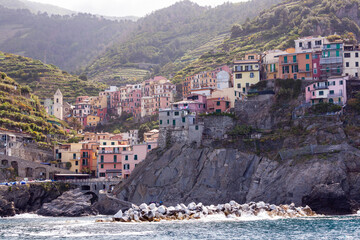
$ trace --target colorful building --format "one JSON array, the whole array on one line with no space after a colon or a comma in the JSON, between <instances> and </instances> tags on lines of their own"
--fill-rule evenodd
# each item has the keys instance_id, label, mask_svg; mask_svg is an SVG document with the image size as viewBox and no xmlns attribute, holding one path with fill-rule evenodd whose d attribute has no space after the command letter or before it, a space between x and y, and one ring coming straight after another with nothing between
<instances>
[{"instance_id":1,"label":"colorful building","mask_svg":"<svg viewBox=\"0 0 360 240\"><path fill-rule=\"evenodd\" d=\"M81 160L80 172L82 173L86 173L91 174L92 178L98 176L97 171L97 157L98 153L99 143L95 141L87 141L82 143L82 148L80 152Z\"/></svg>"},{"instance_id":2,"label":"colorful building","mask_svg":"<svg viewBox=\"0 0 360 240\"><path fill-rule=\"evenodd\" d=\"M315 104L324 102L328 103L332 103L336 104L343 105L347 102L346 83L349 78L348 76L344 77L331 77L327 80L324 80L316 82L307 86L305 91L306 101L308 103Z\"/></svg>"},{"instance_id":3,"label":"colorful building","mask_svg":"<svg viewBox=\"0 0 360 240\"><path fill-rule=\"evenodd\" d=\"M260 80L260 61L258 60L239 60L234 62L233 74L234 84L234 91L240 92L246 94L248 91L251 85L253 85L259 82Z\"/></svg>"},{"instance_id":4,"label":"colorful building","mask_svg":"<svg viewBox=\"0 0 360 240\"><path fill-rule=\"evenodd\" d=\"M100 117L92 115L88 115L87 118L87 126L90 127L96 127L100 122Z\"/></svg>"},{"instance_id":5,"label":"colorful building","mask_svg":"<svg viewBox=\"0 0 360 240\"><path fill-rule=\"evenodd\" d=\"M54 149L54 156L55 160L65 168L69 168L69 170L74 172L76 173L80 173L81 167L80 157L80 153L82 148L82 143L70 143L68 144L64 144L55 146Z\"/></svg>"},{"instance_id":6,"label":"colorful building","mask_svg":"<svg viewBox=\"0 0 360 240\"><path fill-rule=\"evenodd\" d=\"M323 47L322 52L322 56L320 60L321 70L321 79L325 80L330 77L333 76L341 76L343 72L343 44L342 40L338 40L333 42L324 44Z\"/></svg>"},{"instance_id":7,"label":"colorful building","mask_svg":"<svg viewBox=\"0 0 360 240\"><path fill-rule=\"evenodd\" d=\"M359 77L360 67L359 63L360 61L360 56L359 58L360 50L359 45L355 44L346 44L344 45L343 60L343 75L349 76L352 77Z\"/></svg>"},{"instance_id":8,"label":"colorful building","mask_svg":"<svg viewBox=\"0 0 360 240\"><path fill-rule=\"evenodd\" d=\"M312 52L304 52L302 53L290 53L279 55L279 63L280 73L279 75L281 79L293 79L310 80L308 81L313 80L313 72L312 68L313 64L312 59Z\"/></svg>"}]
</instances>

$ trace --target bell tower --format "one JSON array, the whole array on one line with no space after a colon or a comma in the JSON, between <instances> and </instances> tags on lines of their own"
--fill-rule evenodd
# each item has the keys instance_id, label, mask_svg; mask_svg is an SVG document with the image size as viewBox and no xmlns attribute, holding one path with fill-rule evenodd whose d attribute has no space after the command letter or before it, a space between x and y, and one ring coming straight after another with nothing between
<instances>
[{"instance_id":1,"label":"bell tower","mask_svg":"<svg viewBox=\"0 0 360 240\"><path fill-rule=\"evenodd\" d=\"M53 108L54 116L61 120L63 120L63 96L60 90L61 89L57 89L57 90L54 96L54 106Z\"/></svg>"}]
</instances>

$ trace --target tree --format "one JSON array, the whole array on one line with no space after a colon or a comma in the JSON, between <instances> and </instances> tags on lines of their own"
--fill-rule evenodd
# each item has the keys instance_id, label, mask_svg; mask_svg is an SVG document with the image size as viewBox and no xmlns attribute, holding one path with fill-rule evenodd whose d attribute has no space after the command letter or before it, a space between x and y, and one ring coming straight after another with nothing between
<instances>
[{"instance_id":1,"label":"tree","mask_svg":"<svg viewBox=\"0 0 360 240\"><path fill-rule=\"evenodd\" d=\"M70 127L71 127L78 132L81 128L82 130L82 126L80 122L77 118L73 117L69 118L68 122Z\"/></svg>"}]
</instances>

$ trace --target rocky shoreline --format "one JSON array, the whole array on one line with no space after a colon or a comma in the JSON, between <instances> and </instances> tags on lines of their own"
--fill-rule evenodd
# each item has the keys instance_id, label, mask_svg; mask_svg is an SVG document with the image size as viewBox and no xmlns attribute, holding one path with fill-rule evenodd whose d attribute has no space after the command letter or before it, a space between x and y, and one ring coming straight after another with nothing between
<instances>
[{"instance_id":1,"label":"rocky shoreline","mask_svg":"<svg viewBox=\"0 0 360 240\"><path fill-rule=\"evenodd\" d=\"M240 204L234 201L230 201L229 203L206 206L201 203L195 204L197 203L192 202L186 206L185 204L177 204L176 207L172 206L167 207L162 205L158 206L154 203L148 205L144 203L138 206L133 204L132 207L124 212L120 210L113 216L113 222L158 222L162 220L179 220L200 219L207 216L219 214L224 215L228 218L237 218L247 216L262 216L292 218L299 217L316 216L316 214L309 206L301 207L296 207L293 203L289 205L279 205L279 206L262 202L251 202L247 204ZM105 220L98 220L99 223Z\"/></svg>"}]
</instances>

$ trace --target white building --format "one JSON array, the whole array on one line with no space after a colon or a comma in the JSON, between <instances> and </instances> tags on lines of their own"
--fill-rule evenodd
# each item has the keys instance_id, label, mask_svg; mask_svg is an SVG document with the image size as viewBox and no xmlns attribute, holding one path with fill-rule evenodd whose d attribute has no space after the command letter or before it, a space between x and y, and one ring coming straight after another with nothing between
<instances>
[{"instance_id":1,"label":"white building","mask_svg":"<svg viewBox=\"0 0 360 240\"><path fill-rule=\"evenodd\" d=\"M329 42L328 41L325 37L316 37L308 36L310 37L306 37L295 40L295 51L296 53L309 52L318 51L322 51L323 45Z\"/></svg>"},{"instance_id":2,"label":"white building","mask_svg":"<svg viewBox=\"0 0 360 240\"><path fill-rule=\"evenodd\" d=\"M63 96L60 90L61 89L57 89L57 90L54 96L54 105L53 110L54 116L61 120L63 120L64 116L63 111Z\"/></svg>"},{"instance_id":3,"label":"white building","mask_svg":"<svg viewBox=\"0 0 360 240\"><path fill-rule=\"evenodd\" d=\"M359 54L360 56L360 50L358 45L346 44L344 46L344 50L343 55L344 53L343 69L343 75L348 76L355 77L359 77L360 68L359 65L360 59Z\"/></svg>"}]
</instances>

